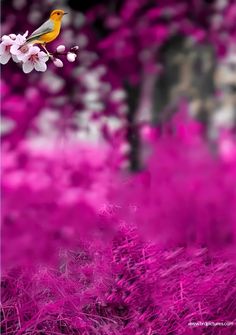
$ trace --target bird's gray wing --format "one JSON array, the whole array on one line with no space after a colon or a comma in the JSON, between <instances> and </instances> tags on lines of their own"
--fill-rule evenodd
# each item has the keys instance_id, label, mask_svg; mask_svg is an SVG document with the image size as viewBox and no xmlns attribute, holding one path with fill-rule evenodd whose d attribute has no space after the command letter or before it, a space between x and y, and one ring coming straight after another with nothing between
<instances>
[{"instance_id":1,"label":"bird's gray wing","mask_svg":"<svg viewBox=\"0 0 236 335\"><path fill-rule=\"evenodd\" d=\"M27 42L38 38L44 34L48 33L53 31L54 25L53 21L49 19L44 23L37 29L27 38Z\"/></svg>"}]
</instances>

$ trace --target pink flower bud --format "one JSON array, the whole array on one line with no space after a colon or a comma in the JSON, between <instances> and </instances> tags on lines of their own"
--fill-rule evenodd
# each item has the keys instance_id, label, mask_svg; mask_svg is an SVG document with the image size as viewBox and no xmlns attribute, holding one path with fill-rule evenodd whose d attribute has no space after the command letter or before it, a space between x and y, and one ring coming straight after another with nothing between
<instances>
[{"instance_id":1,"label":"pink flower bud","mask_svg":"<svg viewBox=\"0 0 236 335\"><path fill-rule=\"evenodd\" d=\"M77 51L79 48L79 46L75 46L71 48L71 51Z\"/></svg>"},{"instance_id":2,"label":"pink flower bud","mask_svg":"<svg viewBox=\"0 0 236 335\"><path fill-rule=\"evenodd\" d=\"M55 59L54 57L53 62L56 67L63 67L63 63L60 59L56 58Z\"/></svg>"},{"instance_id":3,"label":"pink flower bud","mask_svg":"<svg viewBox=\"0 0 236 335\"><path fill-rule=\"evenodd\" d=\"M75 53L69 52L67 55L67 60L70 62L74 62L77 56Z\"/></svg>"},{"instance_id":4,"label":"pink flower bud","mask_svg":"<svg viewBox=\"0 0 236 335\"><path fill-rule=\"evenodd\" d=\"M59 45L56 49L58 53L63 53L65 50L65 46L63 45Z\"/></svg>"}]
</instances>

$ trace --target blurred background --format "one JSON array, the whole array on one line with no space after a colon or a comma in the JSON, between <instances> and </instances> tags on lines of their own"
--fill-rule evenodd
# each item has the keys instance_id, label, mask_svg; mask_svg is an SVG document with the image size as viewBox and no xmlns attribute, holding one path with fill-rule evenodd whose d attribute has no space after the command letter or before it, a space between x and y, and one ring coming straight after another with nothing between
<instances>
[{"instance_id":1,"label":"blurred background","mask_svg":"<svg viewBox=\"0 0 236 335\"><path fill-rule=\"evenodd\" d=\"M47 19L51 10L57 8L64 8L69 14L64 18L61 34L48 48L53 51L60 44L65 44L67 48L77 45L81 48L75 64L65 63L64 69L57 69L52 63L44 74L35 72L25 76L18 65L12 62L2 68L1 86L2 96L2 132L3 144L14 148L21 141L29 138L37 146L46 146L53 142L60 143L70 140L105 144L113 148L114 156L114 164L125 169L138 170L142 167L145 153L142 136L149 136L153 125L162 127L178 109L181 101L185 100L188 105L188 113L203 124L206 136L210 141L215 141L222 127L231 130L235 127L236 79L236 56L235 51L236 25L236 5L234 1L226 0L173 1L143 0L138 2L134 0L92 1L55 1L43 0L42 2L21 0L7 1L2 0L2 34L31 32Z\"/></svg>"},{"instance_id":2,"label":"blurred background","mask_svg":"<svg viewBox=\"0 0 236 335\"><path fill-rule=\"evenodd\" d=\"M53 53L61 43L68 50L75 45L79 46L78 56L73 64L64 59L64 68L58 68L49 60L47 71L24 74L21 66L11 60L1 68L2 204L2 292L1 331L5 335L35 334L138 335L203 334L203 328L190 328L188 321L231 321L230 326L222 328L207 327L207 334L231 335L236 333L235 301L236 189L236 0L60 0L1 0L1 35L31 33L47 19L52 9L60 8L70 13L63 18L61 34L47 49Z\"/></svg>"}]
</instances>

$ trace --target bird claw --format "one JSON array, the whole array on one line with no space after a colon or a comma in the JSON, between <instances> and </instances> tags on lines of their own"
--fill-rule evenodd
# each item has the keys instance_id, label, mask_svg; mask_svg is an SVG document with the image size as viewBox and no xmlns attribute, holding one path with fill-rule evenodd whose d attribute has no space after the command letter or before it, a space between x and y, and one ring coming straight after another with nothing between
<instances>
[{"instance_id":1,"label":"bird claw","mask_svg":"<svg viewBox=\"0 0 236 335\"><path fill-rule=\"evenodd\" d=\"M45 51L49 58L52 58L53 57L51 53L50 54L45 45L42 45L42 47Z\"/></svg>"}]
</instances>

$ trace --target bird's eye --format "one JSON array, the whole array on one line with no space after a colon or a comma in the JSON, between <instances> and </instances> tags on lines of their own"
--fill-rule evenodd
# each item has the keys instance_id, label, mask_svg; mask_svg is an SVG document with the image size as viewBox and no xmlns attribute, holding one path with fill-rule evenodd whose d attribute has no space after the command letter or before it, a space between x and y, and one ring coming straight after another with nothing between
<instances>
[{"instance_id":1,"label":"bird's eye","mask_svg":"<svg viewBox=\"0 0 236 335\"><path fill-rule=\"evenodd\" d=\"M60 15L59 11L58 13L57 11L57 15Z\"/></svg>"}]
</instances>

